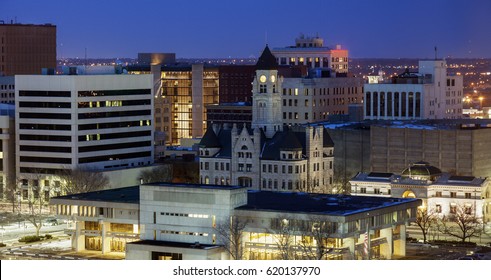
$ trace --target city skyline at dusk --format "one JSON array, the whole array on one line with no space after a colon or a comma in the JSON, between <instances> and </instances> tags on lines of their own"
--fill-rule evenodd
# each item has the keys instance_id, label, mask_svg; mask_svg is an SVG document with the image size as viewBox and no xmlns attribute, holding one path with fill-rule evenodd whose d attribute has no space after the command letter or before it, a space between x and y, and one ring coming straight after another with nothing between
<instances>
[{"instance_id":1,"label":"city skyline at dusk","mask_svg":"<svg viewBox=\"0 0 491 280\"><path fill-rule=\"evenodd\" d=\"M282 47L294 44L294 39L301 33L324 38L326 46L333 47L337 44L350 51L350 58L434 58L434 47L438 46L438 57L471 58L491 58L491 51L488 47L491 43L491 19L485 15L491 10L491 3L483 0L469 2L436 0L430 1L417 0L403 4L385 0L375 2L361 1L311 1L302 4L282 1L212 2L190 1L182 2L140 1L69 2L59 1L40 2L29 0L14 1L7 0L0 3L0 20L6 23L35 24L51 23L57 26L57 58L82 57L96 58L111 57L136 57L138 52L175 52L178 58L198 58L257 57L266 43L273 47Z\"/></svg>"}]
</instances>

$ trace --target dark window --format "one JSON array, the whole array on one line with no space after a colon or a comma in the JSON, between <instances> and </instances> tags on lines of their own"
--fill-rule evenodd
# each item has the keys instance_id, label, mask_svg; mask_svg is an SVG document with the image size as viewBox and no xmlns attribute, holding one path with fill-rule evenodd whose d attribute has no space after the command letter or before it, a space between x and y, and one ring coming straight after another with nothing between
<instances>
[{"instance_id":1,"label":"dark window","mask_svg":"<svg viewBox=\"0 0 491 280\"><path fill-rule=\"evenodd\" d=\"M118 133L98 134L82 135L78 136L78 138L79 142L90 141L100 140L117 139L121 138L140 137L149 136L151 135L151 131L137 131L135 132Z\"/></svg>"},{"instance_id":2,"label":"dark window","mask_svg":"<svg viewBox=\"0 0 491 280\"><path fill-rule=\"evenodd\" d=\"M21 135L20 136L20 140L42 141L53 141L66 142L70 142L71 140L71 136L48 135L35 135L23 134Z\"/></svg>"},{"instance_id":3,"label":"dark window","mask_svg":"<svg viewBox=\"0 0 491 280\"><path fill-rule=\"evenodd\" d=\"M128 95L147 95L151 94L151 90L149 89L138 89L134 90L116 90L96 91L79 91L78 94L79 97L83 97L102 96L107 96Z\"/></svg>"},{"instance_id":4,"label":"dark window","mask_svg":"<svg viewBox=\"0 0 491 280\"><path fill-rule=\"evenodd\" d=\"M69 131L71 130L71 126L70 125L50 124L42 124L26 123L22 123L18 125L20 129L27 129L46 130L65 130Z\"/></svg>"},{"instance_id":5,"label":"dark window","mask_svg":"<svg viewBox=\"0 0 491 280\"><path fill-rule=\"evenodd\" d=\"M151 125L151 120L144 120L142 121L133 121L119 122L101 123L85 124L77 126L79 130L103 129L115 128L128 127L149 126Z\"/></svg>"},{"instance_id":6,"label":"dark window","mask_svg":"<svg viewBox=\"0 0 491 280\"><path fill-rule=\"evenodd\" d=\"M41 119L71 119L71 114L50 113L49 113L19 113L19 117L22 118Z\"/></svg>"},{"instance_id":7,"label":"dark window","mask_svg":"<svg viewBox=\"0 0 491 280\"><path fill-rule=\"evenodd\" d=\"M147 157L151 156L151 152L148 151L146 152L129 153L123 154L107 155L92 157L83 158L79 158L79 164L86 163L96 162L107 161L115 160L128 159L134 158Z\"/></svg>"},{"instance_id":8,"label":"dark window","mask_svg":"<svg viewBox=\"0 0 491 280\"><path fill-rule=\"evenodd\" d=\"M23 96L42 97L69 97L71 96L71 92L69 91L19 91L19 96Z\"/></svg>"},{"instance_id":9,"label":"dark window","mask_svg":"<svg viewBox=\"0 0 491 280\"><path fill-rule=\"evenodd\" d=\"M129 111L109 112L103 112L83 113L79 113L78 116L79 119L103 118L123 117L130 116L144 116L151 115L151 110L138 110L134 111Z\"/></svg>"},{"instance_id":10,"label":"dark window","mask_svg":"<svg viewBox=\"0 0 491 280\"><path fill-rule=\"evenodd\" d=\"M20 158L20 162L26 162L45 163L53 163L70 164L72 163L71 158L62 158L42 157L35 157L21 156Z\"/></svg>"},{"instance_id":11,"label":"dark window","mask_svg":"<svg viewBox=\"0 0 491 280\"><path fill-rule=\"evenodd\" d=\"M71 108L71 103L69 102L19 102L19 107L39 108Z\"/></svg>"},{"instance_id":12,"label":"dark window","mask_svg":"<svg viewBox=\"0 0 491 280\"><path fill-rule=\"evenodd\" d=\"M40 146L24 145L20 145L20 151L26 151L41 152L45 152L64 153L71 153L71 147L66 147L46 146Z\"/></svg>"},{"instance_id":13,"label":"dark window","mask_svg":"<svg viewBox=\"0 0 491 280\"><path fill-rule=\"evenodd\" d=\"M142 142L137 142L123 143L117 144L99 145L93 146L79 147L79 149L78 149L80 153L96 151L107 150L122 149L140 147L150 147L151 145L151 141L140 141Z\"/></svg>"}]
</instances>

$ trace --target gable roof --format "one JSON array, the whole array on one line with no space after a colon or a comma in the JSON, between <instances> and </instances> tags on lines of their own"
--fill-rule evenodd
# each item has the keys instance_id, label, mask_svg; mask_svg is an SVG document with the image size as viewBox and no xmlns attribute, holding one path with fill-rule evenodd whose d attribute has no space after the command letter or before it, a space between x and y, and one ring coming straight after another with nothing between
<instances>
[{"instance_id":1,"label":"gable roof","mask_svg":"<svg viewBox=\"0 0 491 280\"><path fill-rule=\"evenodd\" d=\"M199 144L199 146L207 148L217 148L221 147L220 142L218 138L213 130L211 126L210 126L205 133L202 138Z\"/></svg>"}]
</instances>

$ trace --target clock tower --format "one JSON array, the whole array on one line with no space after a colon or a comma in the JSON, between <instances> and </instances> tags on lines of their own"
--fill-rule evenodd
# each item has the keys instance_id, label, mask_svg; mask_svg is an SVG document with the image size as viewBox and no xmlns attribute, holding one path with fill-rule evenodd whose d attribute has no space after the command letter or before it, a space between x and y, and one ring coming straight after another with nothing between
<instances>
[{"instance_id":1,"label":"clock tower","mask_svg":"<svg viewBox=\"0 0 491 280\"><path fill-rule=\"evenodd\" d=\"M272 138L277 131L282 131L283 123L281 112L281 86L282 78L278 77L278 65L276 59L266 44L266 46L256 65L256 74L253 81L253 90L252 94L253 108L253 113L252 128L261 128L268 138Z\"/></svg>"}]
</instances>

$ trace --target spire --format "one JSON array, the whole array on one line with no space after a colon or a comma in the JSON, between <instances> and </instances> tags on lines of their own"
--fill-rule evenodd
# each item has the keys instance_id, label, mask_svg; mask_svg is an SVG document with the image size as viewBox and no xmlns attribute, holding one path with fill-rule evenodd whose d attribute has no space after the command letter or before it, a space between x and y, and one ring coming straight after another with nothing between
<instances>
[{"instance_id":1,"label":"spire","mask_svg":"<svg viewBox=\"0 0 491 280\"><path fill-rule=\"evenodd\" d=\"M278 65L275 57L271 52L267 44L266 46L258 60L256 65L256 69L259 70L274 70L278 68Z\"/></svg>"}]
</instances>

